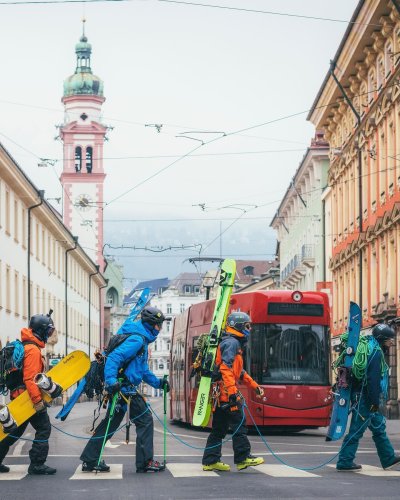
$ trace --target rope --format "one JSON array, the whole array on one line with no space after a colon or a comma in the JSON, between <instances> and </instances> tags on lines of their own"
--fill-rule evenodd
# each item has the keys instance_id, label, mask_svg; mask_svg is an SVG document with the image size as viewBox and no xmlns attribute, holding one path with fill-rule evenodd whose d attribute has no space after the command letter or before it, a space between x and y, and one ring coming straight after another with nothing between
<instances>
[{"instance_id":1,"label":"rope","mask_svg":"<svg viewBox=\"0 0 400 500\"><path fill-rule=\"evenodd\" d=\"M50 425L59 432L73 438L78 439L87 440L94 439L92 440L99 439L104 439L105 435L99 436L93 436L89 437L85 436L79 436L68 432L61 429L53 424ZM15 436L9 434L10 437L16 440L20 439L24 441L44 443L49 441L49 439L43 440L38 440L34 439ZM135 417L129 420L132 422L139 418L150 410L148 403L146 409L142 413ZM108 436L112 437L116 433L127 426L124 424L112 432L108 433Z\"/></svg>"},{"instance_id":2,"label":"rope","mask_svg":"<svg viewBox=\"0 0 400 500\"><path fill-rule=\"evenodd\" d=\"M246 403L245 402L245 406L250 417L261 439L274 458L281 463L286 466L297 470L306 471L311 471L319 469L324 467L330 463L337 458L340 453L361 430L364 430L367 425L369 425L371 418L371 416L367 419L361 427L352 435L344 446L334 455L328 460L316 466L312 467L299 467L292 465L281 459L278 455L271 447L265 439L255 422L253 417Z\"/></svg>"},{"instance_id":3,"label":"rope","mask_svg":"<svg viewBox=\"0 0 400 500\"><path fill-rule=\"evenodd\" d=\"M241 427L245 419L244 407L242 409L242 419L240 423L233 433L231 437L223 440L219 443L211 446L201 447L191 445L182 439L172 431L169 427L165 426L165 428L169 434L170 434L178 441L184 445L190 448L203 451L209 449L215 448L220 446L226 442L231 441L235 435ZM162 425L164 424L152 408L150 404L148 404L152 413L153 413L160 424Z\"/></svg>"}]
</instances>

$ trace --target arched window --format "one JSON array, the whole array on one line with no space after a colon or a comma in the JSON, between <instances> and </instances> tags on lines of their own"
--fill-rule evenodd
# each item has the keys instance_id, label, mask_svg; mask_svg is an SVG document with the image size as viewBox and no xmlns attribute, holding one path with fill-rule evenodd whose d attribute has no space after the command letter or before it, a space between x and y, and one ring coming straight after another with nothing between
<instances>
[{"instance_id":1,"label":"arched window","mask_svg":"<svg viewBox=\"0 0 400 500\"><path fill-rule=\"evenodd\" d=\"M93 148L89 146L86 149L86 167L87 173L91 173L92 172L93 160Z\"/></svg>"},{"instance_id":2,"label":"arched window","mask_svg":"<svg viewBox=\"0 0 400 500\"><path fill-rule=\"evenodd\" d=\"M82 167L82 148L79 146L75 148L75 168L76 172L80 172Z\"/></svg>"}]
</instances>

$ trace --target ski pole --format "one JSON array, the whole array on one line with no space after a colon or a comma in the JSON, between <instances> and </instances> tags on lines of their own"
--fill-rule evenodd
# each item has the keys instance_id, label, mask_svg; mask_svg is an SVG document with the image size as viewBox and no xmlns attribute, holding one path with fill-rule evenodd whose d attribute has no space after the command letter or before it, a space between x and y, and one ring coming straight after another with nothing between
<instances>
[{"instance_id":1,"label":"ski pole","mask_svg":"<svg viewBox=\"0 0 400 500\"><path fill-rule=\"evenodd\" d=\"M166 435L167 421L166 423L167 417L167 392L165 389L165 383L167 380L168 375L164 375L163 388L164 411L164 423L163 421L164 427L164 468L166 464Z\"/></svg>"},{"instance_id":2,"label":"ski pole","mask_svg":"<svg viewBox=\"0 0 400 500\"><path fill-rule=\"evenodd\" d=\"M100 464L105 445L107 441L108 437L108 432L112 418L113 418L116 404L117 400L118 400L119 392L118 392L113 396L112 401L110 407L110 411L107 425L103 441L101 450L98 461L97 466Z\"/></svg>"}]
</instances>

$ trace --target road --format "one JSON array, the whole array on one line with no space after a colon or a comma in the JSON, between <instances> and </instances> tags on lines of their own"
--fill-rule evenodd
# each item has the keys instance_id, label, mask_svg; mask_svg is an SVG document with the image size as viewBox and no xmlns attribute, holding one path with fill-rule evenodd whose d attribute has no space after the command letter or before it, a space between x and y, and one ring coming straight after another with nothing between
<instances>
[{"instance_id":1,"label":"road","mask_svg":"<svg viewBox=\"0 0 400 500\"><path fill-rule=\"evenodd\" d=\"M264 456L265 465L239 472L234 468L231 442L224 444L224 460L232 466L231 472L219 473L201 471L201 452L207 438L207 432L169 424L176 437L167 436L167 471L155 474L136 474L134 462L134 440L126 446L124 429L115 435L106 448L104 458L111 467L111 472L107 474L82 473L79 455L88 437L95 407L95 403L82 403L77 405L64 423L53 419L59 408L49 409L52 422L59 430L53 427L48 464L57 468L57 475L47 477L27 476L30 441L20 441L11 450L4 463L11 466L12 470L9 474L0 474L0 500L38 499L47 500L78 499L123 499L132 498L141 500L160 499L242 499L270 498L289 499L329 498L348 497L354 499L398 499L400 494L400 470L385 471L381 469L369 431L367 431L357 456L357 462L363 465L362 473L336 472L334 465L336 460L321 468L305 471L284 466L269 452L259 436L251 434L252 454ZM311 468L330 461L338 451L340 443L326 443L324 439L324 429L289 435L269 435L263 436L282 461L296 467ZM163 460L163 426L155 419L155 441L156 459ZM400 450L400 421L389 421L388 426L390 438L396 449ZM163 412L161 399L149 399L151 406L162 422ZM33 439L33 429L29 427L24 437ZM135 439L135 430L131 427L131 439Z\"/></svg>"}]
</instances>

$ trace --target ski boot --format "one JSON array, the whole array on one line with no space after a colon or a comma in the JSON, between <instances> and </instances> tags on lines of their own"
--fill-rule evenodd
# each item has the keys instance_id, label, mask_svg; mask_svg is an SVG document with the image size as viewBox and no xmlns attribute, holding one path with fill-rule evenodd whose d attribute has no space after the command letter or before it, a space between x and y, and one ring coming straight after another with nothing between
<instances>
[{"instance_id":1,"label":"ski boot","mask_svg":"<svg viewBox=\"0 0 400 500\"><path fill-rule=\"evenodd\" d=\"M220 461L217 462L212 464L207 465L203 465L203 471L230 471L230 465L224 463Z\"/></svg>"},{"instance_id":2,"label":"ski boot","mask_svg":"<svg viewBox=\"0 0 400 500\"><path fill-rule=\"evenodd\" d=\"M149 460L146 466L142 468L137 468L136 472L139 473L153 472L157 472L165 470L165 464L159 462L152 459L153 460Z\"/></svg>"},{"instance_id":3,"label":"ski boot","mask_svg":"<svg viewBox=\"0 0 400 500\"><path fill-rule=\"evenodd\" d=\"M56 469L48 466L44 464L33 464L31 463L28 469L28 474L31 475L52 475L56 473L57 471Z\"/></svg>"},{"instance_id":4,"label":"ski boot","mask_svg":"<svg viewBox=\"0 0 400 500\"><path fill-rule=\"evenodd\" d=\"M85 472L109 472L111 467L107 465L103 459L98 465L97 462L83 462L82 467L82 471Z\"/></svg>"},{"instance_id":5,"label":"ski boot","mask_svg":"<svg viewBox=\"0 0 400 500\"><path fill-rule=\"evenodd\" d=\"M0 473L8 473L10 470L11 469L7 466L1 463L0 464Z\"/></svg>"},{"instance_id":6,"label":"ski boot","mask_svg":"<svg viewBox=\"0 0 400 500\"><path fill-rule=\"evenodd\" d=\"M247 468L252 466L256 466L261 464L264 463L264 459L261 457L255 457L251 455L249 455L246 459L236 465L236 466L238 470L243 470Z\"/></svg>"}]
</instances>

